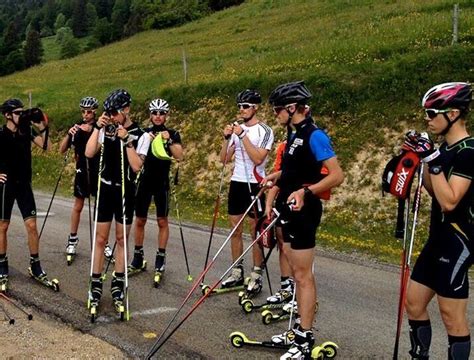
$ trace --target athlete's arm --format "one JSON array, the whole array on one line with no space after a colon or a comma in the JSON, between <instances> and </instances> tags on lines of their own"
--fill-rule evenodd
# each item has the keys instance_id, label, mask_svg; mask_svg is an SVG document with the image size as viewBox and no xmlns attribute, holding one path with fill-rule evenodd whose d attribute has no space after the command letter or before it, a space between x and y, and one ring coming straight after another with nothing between
<instances>
[{"instance_id":1,"label":"athlete's arm","mask_svg":"<svg viewBox=\"0 0 474 360\"><path fill-rule=\"evenodd\" d=\"M172 155L175 159L179 161L183 160L184 156L184 153L182 145L179 143L173 143L173 144L169 146L170 151Z\"/></svg>"},{"instance_id":2,"label":"athlete's arm","mask_svg":"<svg viewBox=\"0 0 474 360\"><path fill-rule=\"evenodd\" d=\"M7 174L3 173L0 173L0 183L2 184L6 182L7 180Z\"/></svg>"},{"instance_id":3,"label":"athlete's arm","mask_svg":"<svg viewBox=\"0 0 474 360\"><path fill-rule=\"evenodd\" d=\"M48 130L47 126L42 120L37 126L39 133L33 139L33 143L44 150L49 150L51 149L51 145L50 136L46 137ZM45 143L46 141L46 145L45 147Z\"/></svg>"},{"instance_id":4,"label":"athlete's arm","mask_svg":"<svg viewBox=\"0 0 474 360\"><path fill-rule=\"evenodd\" d=\"M430 175L428 172L428 166L425 166L423 172L423 185L427 191L430 195L430 196L434 196L433 189L433 188Z\"/></svg>"},{"instance_id":5,"label":"athlete's arm","mask_svg":"<svg viewBox=\"0 0 474 360\"><path fill-rule=\"evenodd\" d=\"M229 161L232 157L234 153L235 149L235 148L230 141L232 141L230 139L225 141L224 142L221 149L220 155L220 159L221 163L228 163Z\"/></svg>"},{"instance_id":6,"label":"athlete's arm","mask_svg":"<svg viewBox=\"0 0 474 360\"><path fill-rule=\"evenodd\" d=\"M241 141L250 159L254 164L258 166L264 162L269 152L269 150L255 146L246 135L241 139Z\"/></svg>"},{"instance_id":7,"label":"athlete's arm","mask_svg":"<svg viewBox=\"0 0 474 360\"><path fill-rule=\"evenodd\" d=\"M265 206L265 215L266 215L269 220L272 214L272 209L274 201L279 191L280 190L278 186L273 186L267 193L266 201Z\"/></svg>"},{"instance_id":8,"label":"athlete's arm","mask_svg":"<svg viewBox=\"0 0 474 360\"><path fill-rule=\"evenodd\" d=\"M85 154L86 158L93 158L97 153L100 149L101 145L99 141L99 137L101 133L102 128L109 123L110 119L104 112L98 119L90 137L86 145Z\"/></svg>"},{"instance_id":9,"label":"athlete's arm","mask_svg":"<svg viewBox=\"0 0 474 360\"><path fill-rule=\"evenodd\" d=\"M454 210L466 193L471 183L471 180L460 176L455 175L451 175L449 182L446 178L443 173L436 175L430 174L431 183L432 183L433 192L443 212L449 212Z\"/></svg>"}]
</instances>

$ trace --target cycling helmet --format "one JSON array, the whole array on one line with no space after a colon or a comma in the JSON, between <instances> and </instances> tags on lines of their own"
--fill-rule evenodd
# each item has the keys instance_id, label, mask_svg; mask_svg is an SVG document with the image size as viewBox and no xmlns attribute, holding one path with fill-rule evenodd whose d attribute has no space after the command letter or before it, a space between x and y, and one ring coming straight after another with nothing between
<instances>
[{"instance_id":1,"label":"cycling helmet","mask_svg":"<svg viewBox=\"0 0 474 360\"><path fill-rule=\"evenodd\" d=\"M14 98L6 100L1 106L1 109L2 113L10 113L14 110L19 108L23 108L24 106L21 100Z\"/></svg>"},{"instance_id":2,"label":"cycling helmet","mask_svg":"<svg viewBox=\"0 0 474 360\"><path fill-rule=\"evenodd\" d=\"M427 91L422 100L422 106L427 109L432 109L443 110L449 108L453 108L461 110L467 110L472 99L472 89L470 83L458 82L451 82L437 85Z\"/></svg>"},{"instance_id":3,"label":"cycling helmet","mask_svg":"<svg viewBox=\"0 0 474 360\"><path fill-rule=\"evenodd\" d=\"M79 103L80 108L89 109L97 109L99 104L97 99L93 97L85 97L81 99L80 104Z\"/></svg>"},{"instance_id":4,"label":"cycling helmet","mask_svg":"<svg viewBox=\"0 0 474 360\"><path fill-rule=\"evenodd\" d=\"M158 98L153 100L152 100L149 105L149 110L150 112L155 111L164 111L169 112L169 105L167 101L163 99Z\"/></svg>"},{"instance_id":5,"label":"cycling helmet","mask_svg":"<svg viewBox=\"0 0 474 360\"><path fill-rule=\"evenodd\" d=\"M294 103L302 104L306 104L312 95L304 83L304 81L299 81L295 82L292 82L280 85L273 90L269 98L269 102L274 106L283 106Z\"/></svg>"},{"instance_id":6,"label":"cycling helmet","mask_svg":"<svg viewBox=\"0 0 474 360\"><path fill-rule=\"evenodd\" d=\"M236 100L237 103L242 103L259 104L263 101L262 100L261 96L257 91L249 89L247 89L242 91L237 95Z\"/></svg>"},{"instance_id":7,"label":"cycling helmet","mask_svg":"<svg viewBox=\"0 0 474 360\"><path fill-rule=\"evenodd\" d=\"M118 111L123 109L131 104L132 100L131 96L126 90L122 89L117 89L109 94L105 100L103 105L105 113L113 110Z\"/></svg>"}]
</instances>

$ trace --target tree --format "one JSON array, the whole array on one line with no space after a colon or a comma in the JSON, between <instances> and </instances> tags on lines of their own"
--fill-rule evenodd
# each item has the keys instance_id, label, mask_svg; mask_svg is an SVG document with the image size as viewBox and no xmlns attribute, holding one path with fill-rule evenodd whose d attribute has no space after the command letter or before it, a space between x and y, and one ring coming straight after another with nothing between
<instances>
[{"instance_id":1,"label":"tree","mask_svg":"<svg viewBox=\"0 0 474 360\"><path fill-rule=\"evenodd\" d=\"M110 42L111 40L111 26L107 18L101 18L96 22L96 26L93 32L94 37L102 44L106 44Z\"/></svg>"},{"instance_id":2,"label":"tree","mask_svg":"<svg viewBox=\"0 0 474 360\"><path fill-rule=\"evenodd\" d=\"M12 73L16 71L22 70L25 68L24 57L22 51L21 52L20 48L9 53L6 57L2 64L2 66L1 70L2 74L8 74Z\"/></svg>"},{"instance_id":3,"label":"tree","mask_svg":"<svg viewBox=\"0 0 474 360\"><path fill-rule=\"evenodd\" d=\"M72 21L72 27L73 33L75 37L83 37L87 35L88 31L88 27L86 9L86 0L75 0L74 3L73 11L71 19Z\"/></svg>"},{"instance_id":4,"label":"tree","mask_svg":"<svg viewBox=\"0 0 474 360\"><path fill-rule=\"evenodd\" d=\"M60 13L57 16L54 25L55 32L56 31L61 28L65 26L66 20L66 18L64 14Z\"/></svg>"},{"instance_id":5,"label":"tree","mask_svg":"<svg viewBox=\"0 0 474 360\"><path fill-rule=\"evenodd\" d=\"M6 55L16 50L20 47L20 40L18 36L18 29L16 26L15 22L10 22L7 27L4 34L3 41L3 53Z\"/></svg>"},{"instance_id":6,"label":"tree","mask_svg":"<svg viewBox=\"0 0 474 360\"><path fill-rule=\"evenodd\" d=\"M63 28L59 28L56 33L56 40L55 38L56 43L60 44L62 43L64 38L69 37L73 37L72 29L68 27L61 27Z\"/></svg>"},{"instance_id":7,"label":"tree","mask_svg":"<svg viewBox=\"0 0 474 360\"><path fill-rule=\"evenodd\" d=\"M113 8L111 23L112 23L112 32L111 37L112 41L115 41L121 39L123 35L125 25L128 21L130 16L130 0L116 0L115 4Z\"/></svg>"},{"instance_id":8,"label":"tree","mask_svg":"<svg viewBox=\"0 0 474 360\"><path fill-rule=\"evenodd\" d=\"M78 39L77 39L69 33L66 33L61 42L60 55L61 59L65 59L73 57L77 55L81 52L80 45Z\"/></svg>"},{"instance_id":9,"label":"tree","mask_svg":"<svg viewBox=\"0 0 474 360\"><path fill-rule=\"evenodd\" d=\"M88 33L92 33L91 32L95 27L98 18L97 13L97 12L93 4L89 3L87 3L86 9L87 27Z\"/></svg>"},{"instance_id":10,"label":"tree","mask_svg":"<svg viewBox=\"0 0 474 360\"><path fill-rule=\"evenodd\" d=\"M58 13L58 7L55 0L47 0L44 6L43 7L43 14L42 27L49 27L50 29L54 27L55 23Z\"/></svg>"},{"instance_id":11,"label":"tree","mask_svg":"<svg viewBox=\"0 0 474 360\"><path fill-rule=\"evenodd\" d=\"M25 67L29 67L40 64L43 53L43 49L40 37L40 34L36 31L32 29L27 35L23 53L24 53L24 59Z\"/></svg>"}]
</instances>

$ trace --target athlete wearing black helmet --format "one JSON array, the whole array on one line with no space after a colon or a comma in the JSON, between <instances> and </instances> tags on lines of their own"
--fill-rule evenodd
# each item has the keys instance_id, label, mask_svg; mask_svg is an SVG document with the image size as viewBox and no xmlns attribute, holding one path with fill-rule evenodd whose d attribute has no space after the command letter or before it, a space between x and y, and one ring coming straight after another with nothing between
<instances>
[{"instance_id":1,"label":"athlete wearing black helmet","mask_svg":"<svg viewBox=\"0 0 474 360\"><path fill-rule=\"evenodd\" d=\"M32 177L32 167L31 142L46 150L50 145L47 139L47 119L42 116L43 120L33 126L28 118L23 117L23 103L18 99L8 99L1 106L1 110L7 123L0 130L0 290L6 290L8 279L7 240L7 232L9 227L13 205L16 200L22 215L28 236L28 243L30 254L30 265L29 272L35 279L46 278L46 273L42 270L39 259L39 239L36 220L36 207L31 185Z\"/></svg>"},{"instance_id":2,"label":"athlete wearing black helmet","mask_svg":"<svg viewBox=\"0 0 474 360\"><path fill-rule=\"evenodd\" d=\"M280 359L309 358L314 342L312 330L316 305L316 288L312 268L314 258L315 236L322 214L322 205L318 195L342 183L344 176L327 134L316 126L308 111L307 103L312 96L303 81L281 84L272 92L269 99L278 122L288 128L288 138L281 166L281 170L268 176L264 181L275 181L279 191L276 203L282 214L281 222L284 239L284 246L296 285L296 296L300 321L293 329L272 338L275 343L292 343L292 347ZM328 175L324 176L320 173L324 165L328 169ZM293 212L286 211L288 204L293 202Z\"/></svg>"},{"instance_id":3,"label":"athlete wearing black helmet","mask_svg":"<svg viewBox=\"0 0 474 360\"><path fill-rule=\"evenodd\" d=\"M415 264L407 290L406 308L409 320L411 349L409 354L415 359L428 359L431 339L431 324L427 307L435 295L448 336L448 359L469 359L471 344L469 322L466 315L469 292L468 271L474 260L474 168L474 138L470 136L466 126L472 95L471 84L459 82L439 84L427 91L422 100L422 106L425 112L425 120L429 131L435 136L444 135L444 142L436 149L431 139L421 135L408 137L406 142L420 157L427 164L423 176L423 184L432 198L430 229L428 239Z\"/></svg>"},{"instance_id":4,"label":"athlete wearing black helmet","mask_svg":"<svg viewBox=\"0 0 474 360\"><path fill-rule=\"evenodd\" d=\"M265 167L274 138L272 129L258 119L257 114L259 105L262 101L260 94L256 90L246 89L238 94L236 99L239 112L238 121L225 127L223 133L225 139L220 154L220 158L223 163L227 163L233 156L235 161L228 197L228 213L231 226L235 227L252 201L252 196L258 192L258 183L265 175ZM250 293L257 293L261 291L263 282L262 271L263 256L260 248L257 244L253 249L253 266L247 290ZM222 288L228 288L242 286L244 282L243 265L239 264L232 271L229 277L222 282ZM231 250L233 262L243 253L243 242L242 237L243 221L231 237ZM252 237L254 236L257 217L263 215L264 197L257 201L255 208L258 214L251 211L249 219Z\"/></svg>"},{"instance_id":5,"label":"athlete wearing black helmet","mask_svg":"<svg viewBox=\"0 0 474 360\"><path fill-rule=\"evenodd\" d=\"M128 235L132 222L133 216L136 172L140 169L136 161L138 156L135 150L139 137L142 132L136 123L132 122L130 118L130 107L132 100L130 95L126 90L118 89L109 94L104 103L104 112L95 123L93 132L87 143L85 153L86 157L93 158L100 150L103 157L101 162L102 166L99 170L101 181L98 190L97 198L98 204L96 240L93 264L93 271L91 287L91 303L96 306L100 300L102 289L102 283L101 279L104 262L103 253L108 240L110 230L113 218L116 223L116 245L115 270L111 288L112 296L116 304L122 301L124 296L124 274L125 270L123 221L125 221ZM125 218L123 220L122 185L125 189ZM121 146L123 146L124 175L122 179Z\"/></svg>"},{"instance_id":6,"label":"athlete wearing black helmet","mask_svg":"<svg viewBox=\"0 0 474 360\"><path fill-rule=\"evenodd\" d=\"M82 119L74 124L60 143L60 153L65 154L72 145L74 148L74 156L76 165L76 169L73 194L75 199L71 215L70 232L66 249L66 254L71 256L71 261L75 254L79 239L77 234L79 226L81 214L84 204L85 199L96 194L99 157L98 153L93 159L87 159L85 155L85 147L92 133L96 119L96 111L99 104L97 99L93 97L88 96L81 99L79 103L79 107L82 115Z\"/></svg>"}]
</instances>

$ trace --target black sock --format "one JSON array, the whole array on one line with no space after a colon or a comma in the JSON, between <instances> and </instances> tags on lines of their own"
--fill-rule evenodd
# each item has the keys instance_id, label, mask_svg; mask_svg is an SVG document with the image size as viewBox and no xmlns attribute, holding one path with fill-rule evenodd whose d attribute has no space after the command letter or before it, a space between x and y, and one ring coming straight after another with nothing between
<instances>
[{"instance_id":1,"label":"black sock","mask_svg":"<svg viewBox=\"0 0 474 360\"><path fill-rule=\"evenodd\" d=\"M73 238L77 237L77 233L70 233L70 237Z\"/></svg>"},{"instance_id":2,"label":"black sock","mask_svg":"<svg viewBox=\"0 0 474 360\"><path fill-rule=\"evenodd\" d=\"M92 279L100 279L102 275L101 273L93 273L92 275Z\"/></svg>"},{"instance_id":3,"label":"black sock","mask_svg":"<svg viewBox=\"0 0 474 360\"><path fill-rule=\"evenodd\" d=\"M161 255L166 253L166 249L162 248L159 248L157 252L157 256L159 254Z\"/></svg>"},{"instance_id":4,"label":"black sock","mask_svg":"<svg viewBox=\"0 0 474 360\"><path fill-rule=\"evenodd\" d=\"M470 335L464 336L453 336L448 334L448 340L449 344L448 351L448 360L468 360L470 355L471 343Z\"/></svg>"},{"instance_id":5,"label":"black sock","mask_svg":"<svg viewBox=\"0 0 474 360\"><path fill-rule=\"evenodd\" d=\"M289 279L289 277L287 276L283 277L285 276L281 276L281 283L283 283Z\"/></svg>"},{"instance_id":6,"label":"black sock","mask_svg":"<svg viewBox=\"0 0 474 360\"><path fill-rule=\"evenodd\" d=\"M8 275L8 259L5 252L5 254L0 254L0 275Z\"/></svg>"},{"instance_id":7,"label":"black sock","mask_svg":"<svg viewBox=\"0 0 474 360\"><path fill-rule=\"evenodd\" d=\"M408 320L409 326L411 347L410 354L414 359L428 359L432 333L430 320Z\"/></svg>"}]
</instances>

